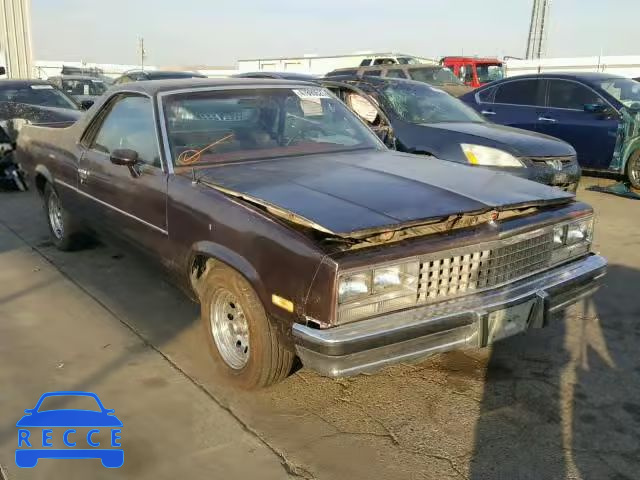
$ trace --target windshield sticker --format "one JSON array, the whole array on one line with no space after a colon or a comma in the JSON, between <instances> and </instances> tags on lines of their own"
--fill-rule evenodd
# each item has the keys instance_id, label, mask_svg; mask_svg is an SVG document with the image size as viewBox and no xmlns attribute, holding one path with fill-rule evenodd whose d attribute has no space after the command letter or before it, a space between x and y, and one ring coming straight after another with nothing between
<instances>
[{"instance_id":1,"label":"windshield sticker","mask_svg":"<svg viewBox=\"0 0 640 480\"><path fill-rule=\"evenodd\" d=\"M34 90L41 90L47 89L51 89L55 88L51 85L46 85L30 85L30 88Z\"/></svg>"},{"instance_id":2,"label":"windshield sticker","mask_svg":"<svg viewBox=\"0 0 640 480\"><path fill-rule=\"evenodd\" d=\"M312 88L298 89L293 89L293 92L300 98L304 100L312 100L324 98L331 98L330 94L326 89L317 87L316 88Z\"/></svg>"}]
</instances>

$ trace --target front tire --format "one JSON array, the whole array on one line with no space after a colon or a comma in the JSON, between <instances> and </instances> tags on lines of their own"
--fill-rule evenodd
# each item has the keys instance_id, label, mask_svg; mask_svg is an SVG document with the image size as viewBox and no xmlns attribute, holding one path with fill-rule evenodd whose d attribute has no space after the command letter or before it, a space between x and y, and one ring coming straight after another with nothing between
<instances>
[{"instance_id":1,"label":"front tire","mask_svg":"<svg viewBox=\"0 0 640 480\"><path fill-rule=\"evenodd\" d=\"M76 249L80 244L80 231L73 219L63 207L59 197L51 184L46 183L43 194L44 208L52 240L54 244L59 250L68 251Z\"/></svg>"},{"instance_id":2,"label":"front tire","mask_svg":"<svg viewBox=\"0 0 640 480\"><path fill-rule=\"evenodd\" d=\"M201 308L201 324L216 368L225 380L237 387L245 389L256 389L265 387L283 380L290 372L293 364L294 356L293 350L284 341L272 320L268 318L259 297L244 277L234 270L222 264L217 263L205 271L201 280L200 298Z\"/></svg>"},{"instance_id":3,"label":"front tire","mask_svg":"<svg viewBox=\"0 0 640 480\"><path fill-rule=\"evenodd\" d=\"M636 150L629 158L627 162L626 169L626 174L629 181L631 185L634 189L640 189L640 150Z\"/></svg>"}]
</instances>

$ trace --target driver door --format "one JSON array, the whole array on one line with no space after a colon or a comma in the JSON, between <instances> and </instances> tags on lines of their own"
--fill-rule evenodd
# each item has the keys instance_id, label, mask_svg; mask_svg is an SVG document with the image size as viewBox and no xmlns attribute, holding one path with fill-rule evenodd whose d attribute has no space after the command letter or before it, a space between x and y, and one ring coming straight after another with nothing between
<instances>
[{"instance_id":1,"label":"driver door","mask_svg":"<svg viewBox=\"0 0 640 480\"><path fill-rule=\"evenodd\" d=\"M161 253L168 239L167 224L167 175L162 168L152 102L147 96L132 94L121 94L113 97L96 117L96 121L88 130L82 142L85 147L78 169L79 189L86 198L84 215L98 229L123 238L150 252ZM139 162L134 168L112 164L110 154L118 149L131 149L138 153Z\"/></svg>"}]
</instances>

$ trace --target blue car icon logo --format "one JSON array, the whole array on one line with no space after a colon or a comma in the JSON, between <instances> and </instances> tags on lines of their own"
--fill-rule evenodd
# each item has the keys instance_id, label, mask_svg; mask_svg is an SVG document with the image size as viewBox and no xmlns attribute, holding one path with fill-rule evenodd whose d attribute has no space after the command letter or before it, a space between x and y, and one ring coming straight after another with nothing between
<instances>
[{"instance_id":1,"label":"blue car icon logo","mask_svg":"<svg viewBox=\"0 0 640 480\"><path fill-rule=\"evenodd\" d=\"M91 392L73 391L47 392L41 396L34 408L25 410L25 415L17 422L18 432L18 447L15 454L16 466L23 468L31 468L36 466L39 459L100 459L105 468L120 468L124 461L124 454L120 444L122 423L114 414L114 410L105 408L97 395ZM46 410L42 408L43 401L51 397L60 397L61 400L83 397L95 400L96 410L80 409L62 409ZM53 439L54 430L63 432L61 438L65 448L53 448ZM102 431L107 430L109 435L108 449L105 440L99 442L96 438ZM86 439L88 448L75 448ZM83 429L90 428L84 436L79 433L77 428ZM34 428L42 429L41 436L35 432Z\"/></svg>"}]
</instances>

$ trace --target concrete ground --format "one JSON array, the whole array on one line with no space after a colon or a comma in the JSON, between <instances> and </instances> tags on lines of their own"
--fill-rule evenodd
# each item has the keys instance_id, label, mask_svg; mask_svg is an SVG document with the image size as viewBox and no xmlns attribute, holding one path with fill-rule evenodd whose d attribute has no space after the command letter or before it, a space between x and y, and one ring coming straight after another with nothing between
<instances>
[{"instance_id":1,"label":"concrete ground","mask_svg":"<svg viewBox=\"0 0 640 480\"><path fill-rule=\"evenodd\" d=\"M506 340L490 349L442 354L413 365L398 365L376 374L341 380L325 379L303 369L275 387L256 393L230 391L220 385L208 365L206 347L197 329L198 308L164 280L158 269L118 248L99 245L81 252L63 253L52 248L39 202L29 194L0 194L0 376L0 461L8 478L98 478L162 478L179 475L184 478L239 478L378 479L633 480L640 476L640 252L640 202L581 190L578 196L595 207L597 214L595 249L608 257L611 266L604 286L593 299L579 304L549 328ZM16 422L44 391L64 388L95 391L123 422L124 468L106 471L97 460L44 460L33 470L16 469L13 457L17 442ZM586 178L585 185L610 181Z\"/></svg>"}]
</instances>

